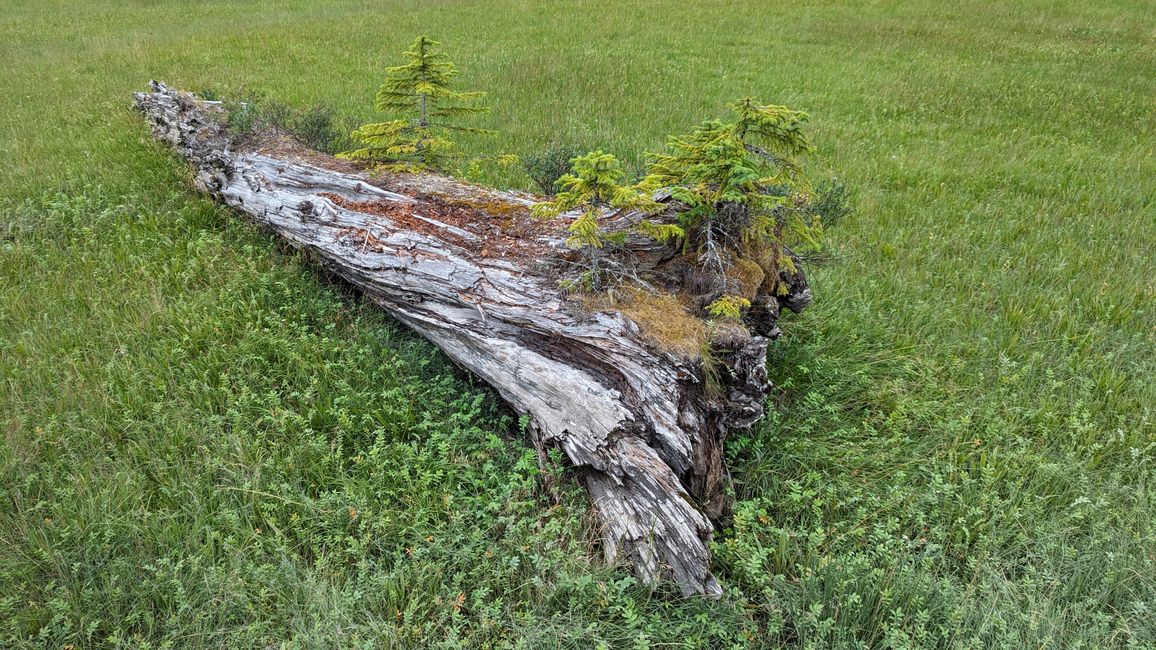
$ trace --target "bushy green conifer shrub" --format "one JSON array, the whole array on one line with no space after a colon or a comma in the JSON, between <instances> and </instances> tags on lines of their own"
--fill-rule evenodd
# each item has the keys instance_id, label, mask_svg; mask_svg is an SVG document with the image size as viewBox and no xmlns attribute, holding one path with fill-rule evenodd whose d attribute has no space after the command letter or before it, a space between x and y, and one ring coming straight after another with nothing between
<instances>
[{"instance_id":1,"label":"bushy green conifer shrub","mask_svg":"<svg viewBox=\"0 0 1156 650\"><path fill-rule=\"evenodd\" d=\"M686 135L671 137L666 153L650 154L646 176L636 183L627 183L617 158L600 150L572 159L572 171L557 181L563 189L550 201L539 203L533 213L544 218L579 209L580 213L571 224L571 246L601 248L606 241L618 241L626 233L605 231L597 221L619 210L635 210L651 215L674 213L674 219L643 218L633 229L659 239L679 238L701 272L711 295L704 313L713 318L739 320L765 281L777 282L780 271L795 269L787 247L818 248L823 223L812 205L814 193L800 166L799 158L812 148L802 129L807 114L781 106L761 104L749 97L728 105L734 115L732 121L706 120Z\"/></svg>"},{"instance_id":2,"label":"bushy green conifer shrub","mask_svg":"<svg viewBox=\"0 0 1156 650\"><path fill-rule=\"evenodd\" d=\"M572 235L567 242L574 247L589 246L600 249L604 244L604 234L596 221L606 208L655 212L663 207L641 185L625 183L626 175L618 159L614 155L598 150L572 159L572 171L557 180L561 190L552 200L534 205L534 215L542 218L556 216L569 210L580 209L582 213L568 226ZM636 227L639 231L661 240L685 236L680 226L643 220ZM609 233L611 238L620 237L626 233Z\"/></svg>"}]
</instances>

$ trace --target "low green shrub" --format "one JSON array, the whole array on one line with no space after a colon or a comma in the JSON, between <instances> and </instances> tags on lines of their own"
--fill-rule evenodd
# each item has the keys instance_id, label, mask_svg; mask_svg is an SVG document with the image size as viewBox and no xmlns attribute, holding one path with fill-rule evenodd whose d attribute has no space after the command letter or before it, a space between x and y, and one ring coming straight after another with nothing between
<instances>
[{"instance_id":1,"label":"low green shrub","mask_svg":"<svg viewBox=\"0 0 1156 650\"><path fill-rule=\"evenodd\" d=\"M575 144L556 144L549 145L537 153L528 155L522 157L522 166L527 175L544 195L553 196L557 191L557 181L570 171L574 159L586 153L589 149Z\"/></svg>"},{"instance_id":2,"label":"low green shrub","mask_svg":"<svg viewBox=\"0 0 1156 650\"><path fill-rule=\"evenodd\" d=\"M809 208L818 218L824 228L829 228L841 222L854 211L852 192L846 184L838 179L832 178L820 182L815 186L812 200Z\"/></svg>"},{"instance_id":3,"label":"low green shrub","mask_svg":"<svg viewBox=\"0 0 1156 650\"><path fill-rule=\"evenodd\" d=\"M335 109L324 103L315 104L306 109L296 109L284 103L250 91L243 91L234 96L227 96L221 101L227 111L226 126L233 139L244 140L270 130L277 130L288 134L311 149L325 153L335 154L352 146L353 141L349 135L354 125L351 119L342 117ZM204 90L196 93L206 100L223 95L211 90Z\"/></svg>"}]
</instances>

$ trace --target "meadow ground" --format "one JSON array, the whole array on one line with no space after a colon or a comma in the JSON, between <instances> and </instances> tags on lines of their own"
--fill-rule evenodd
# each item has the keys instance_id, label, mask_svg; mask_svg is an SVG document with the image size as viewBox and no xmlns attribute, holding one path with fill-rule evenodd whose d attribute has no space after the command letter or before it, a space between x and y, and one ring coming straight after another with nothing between
<instances>
[{"instance_id":1,"label":"meadow ground","mask_svg":"<svg viewBox=\"0 0 1156 650\"><path fill-rule=\"evenodd\" d=\"M0 639L2 647L896 647L1156 647L1156 320L1156 10L1150 2L891 3L577 2L92 2L6 1L0 9ZM837 177L855 189L855 212L827 234L836 262L812 272L817 301L771 350L777 413L731 446L739 516L714 549L726 598L681 600L642 589L625 573L591 559L587 503L570 481L559 507L542 502L535 462L492 393L452 368L434 349L278 248L272 238L188 191L187 172L148 137L129 97L154 77L183 88L260 92L300 108L321 102L366 119L381 71L421 31L443 40L463 71L464 86L490 91L494 110L480 122L503 133L470 145L475 152L535 153L555 140L606 148L633 162L743 94L808 111L818 150L809 167L816 178ZM528 180L510 172L490 182L524 187Z\"/></svg>"}]
</instances>

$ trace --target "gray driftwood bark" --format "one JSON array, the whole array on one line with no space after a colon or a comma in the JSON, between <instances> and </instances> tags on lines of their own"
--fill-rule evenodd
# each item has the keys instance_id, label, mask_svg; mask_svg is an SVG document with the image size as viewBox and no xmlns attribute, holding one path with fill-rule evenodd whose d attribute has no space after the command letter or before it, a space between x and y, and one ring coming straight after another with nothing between
<instances>
[{"instance_id":1,"label":"gray driftwood bark","mask_svg":"<svg viewBox=\"0 0 1156 650\"><path fill-rule=\"evenodd\" d=\"M529 197L480 188L429 175L372 178L340 160L291 149L233 148L221 124L221 107L153 81L150 92L135 95L155 137L172 145L195 169L195 185L212 198L269 227L293 247L303 249L440 348L458 364L486 380L519 413L528 415L537 448L560 447L581 475L601 521L603 546L609 560L626 557L642 580L653 582L669 574L686 594L717 594L721 590L710 570L708 545L715 523L730 515L722 445L729 429L748 426L761 417L769 386L765 370L767 336L774 336L780 305L798 311L811 300L802 273L786 279L787 295L761 295L754 308L755 330L763 335L736 334L713 342L717 388L708 390L702 361L658 349L631 319L617 311L589 311L576 308L558 286L557 262L575 253L564 245L566 219L536 223L528 217ZM629 253L651 268L670 262L678 252L640 238L628 241ZM610 220L629 220L633 215L613 215Z\"/></svg>"}]
</instances>

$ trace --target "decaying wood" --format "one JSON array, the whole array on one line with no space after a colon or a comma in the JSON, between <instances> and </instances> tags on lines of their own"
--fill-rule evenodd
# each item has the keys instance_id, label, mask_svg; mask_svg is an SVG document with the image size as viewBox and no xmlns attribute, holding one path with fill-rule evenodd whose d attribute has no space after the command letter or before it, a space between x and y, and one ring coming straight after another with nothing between
<instances>
[{"instance_id":1,"label":"decaying wood","mask_svg":"<svg viewBox=\"0 0 1156 650\"><path fill-rule=\"evenodd\" d=\"M750 425L761 417L769 388L765 365L768 336L775 336L780 305L798 312L811 300L802 272L780 278L779 290L758 297L752 313L755 336L738 327L713 336L710 382L701 357L662 349L636 322L619 311L586 309L559 289L559 271L576 253L564 245L566 217L544 222L529 218L530 197L479 188L433 175L370 175L342 161L289 146L234 147L222 126L222 108L153 81L151 92L136 94L136 106L145 113L155 137L171 144L195 169L195 185L211 197L270 227L289 244L305 250L463 366L490 383L517 412L528 415L537 448L559 447L576 468L589 491L603 528L603 547L609 560L626 557L642 579L652 582L669 573L686 594L716 594L721 591L709 568L708 544L715 524L728 516L723 443L729 430ZM630 238L626 254L651 270L674 263L679 250L641 238ZM636 219L637 215L608 215L608 221Z\"/></svg>"}]
</instances>

